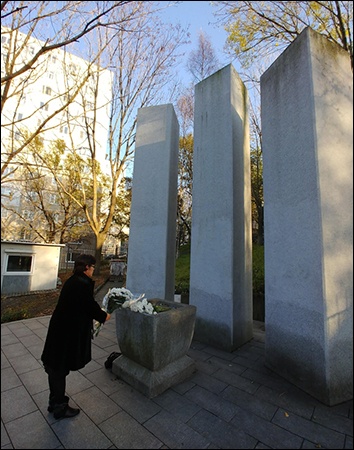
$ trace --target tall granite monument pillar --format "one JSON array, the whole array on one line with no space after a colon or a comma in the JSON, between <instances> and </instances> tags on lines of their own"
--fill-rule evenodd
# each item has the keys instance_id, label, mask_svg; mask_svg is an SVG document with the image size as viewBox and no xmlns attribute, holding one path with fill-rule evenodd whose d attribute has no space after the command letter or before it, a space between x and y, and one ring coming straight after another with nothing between
<instances>
[{"instance_id":1,"label":"tall granite monument pillar","mask_svg":"<svg viewBox=\"0 0 354 450\"><path fill-rule=\"evenodd\" d=\"M131 213L126 287L134 293L145 293L147 298L162 298L170 301L174 300L177 199L178 154L179 146L179 124L172 104L167 105L153 106L139 109L138 114L133 179Z\"/></svg>"},{"instance_id":2,"label":"tall granite monument pillar","mask_svg":"<svg viewBox=\"0 0 354 450\"><path fill-rule=\"evenodd\" d=\"M261 77L262 131L263 141L265 237L265 301L266 365L325 404L332 405L351 399L353 394L353 197L353 81L349 57L346 52L308 27L280 56Z\"/></svg>"},{"instance_id":3,"label":"tall granite monument pillar","mask_svg":"<svg viewBox=\"0 0 354 450\"><path fill-rule=\"evenodd\" d=\"M190 278L190 296L189 303L197 307L197 314L194 338L230 352L251 339L253 335L251 217L250 160L248 110L247 90L232 65L229 65L197 84L195 88L195 107L193 173L193 199Z\"/></svg>"}]
</instances>

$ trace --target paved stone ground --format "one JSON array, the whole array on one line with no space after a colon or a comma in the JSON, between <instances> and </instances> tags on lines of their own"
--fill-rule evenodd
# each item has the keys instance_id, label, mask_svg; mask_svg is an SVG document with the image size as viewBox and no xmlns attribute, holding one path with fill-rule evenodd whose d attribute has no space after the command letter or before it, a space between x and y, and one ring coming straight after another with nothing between
<instances>
[{"instance_id":1,"label":"paved stone ground","mask_svg":"<svg viewBox=\"0 0 354 450\"><path fill-rule=\"evenodd\" d=\"M226 449L306 448L353 449L353 401L332 407L325 406L264 367L264 355L265 330L262 322L254 322L254 339L231 354L194 341L188 353L196 362L197 370L191 378L152 399L148 399L103 367L110 352L119 350L115 333L114 314L93 343L93 360L82 370L70 373L67 382L67 391L72 405L80 407L81 413L72 419L55 420L52 414L47 412L48 392L47 378L40 361L41 354L50 316L2 324L1 357L2 392L1 407L1 449L71 449L75 448L84 449L180 449L215 448ZM96 300L101 301L108 288L119 285L111 280L97 293Z\"/></svg>"}]
</instances>

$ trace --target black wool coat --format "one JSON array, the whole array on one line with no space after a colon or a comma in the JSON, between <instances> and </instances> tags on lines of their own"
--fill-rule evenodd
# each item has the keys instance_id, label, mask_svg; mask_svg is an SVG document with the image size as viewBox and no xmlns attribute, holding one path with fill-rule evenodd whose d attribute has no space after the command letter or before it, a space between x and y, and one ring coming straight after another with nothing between
<instances>
[{"instance_id":1,"label":"black wool coat","mask_svg":"<svg viewBox=\"0 0 354 450\"><path fill-rule=\"evenodd\" d=\"M57 304L50 321L47 335L41 359L44 365L59 371L67 371L78 370L84 367L87 363L91 361L91 343L93 320L97 320L101 323L105 322L107 315L101 308L94 298L94 281L84 273L71 276L63 285Z\"/></svg>"}]
</instances>

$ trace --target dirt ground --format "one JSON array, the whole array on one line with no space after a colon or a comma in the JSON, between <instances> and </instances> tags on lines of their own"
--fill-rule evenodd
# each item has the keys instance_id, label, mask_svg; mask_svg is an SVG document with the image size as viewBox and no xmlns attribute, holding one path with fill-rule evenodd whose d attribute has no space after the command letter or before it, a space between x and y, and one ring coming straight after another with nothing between
<instances>
[{"instance_id":1,"label":"dirt ground","mask_svg":"<svg viewBox=\"0 0 354 450\"><path fill-rule=\"evenodd\" d=\"M11 296L1 296L1 323L30 318L51 315L57 303L61 287L60 285L56 290L39 292L31 294ZM95 285L96 288L107 281L109 277L109 267L102 267L100 275L94 275ZM59 277L63 283L73 274L69 272L67 273L59 273Z\"/></svg>"}]
</instances>

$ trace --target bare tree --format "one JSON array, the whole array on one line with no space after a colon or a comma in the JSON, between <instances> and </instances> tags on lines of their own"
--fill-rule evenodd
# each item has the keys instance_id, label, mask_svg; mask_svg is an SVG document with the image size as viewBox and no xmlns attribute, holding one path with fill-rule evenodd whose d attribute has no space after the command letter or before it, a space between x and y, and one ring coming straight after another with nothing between
<instances>
[{"instance_id":1,"label":"bare tree","mask_svg":"<svg viewBox=\"0 0 354 450\"><path fill-rule=\"evenodd\" d=\"M198 40L198 48L191 52L187 62L187 69L191 74L193 78L193 82L196 83L202 80L216 71L219 67L219 63L214 49L212 45L208 36L202 31L200 30Z\"/></svg>"},{"instance_id":2,"label":"bare tree","mask_svg":"<svg viewBox=\"0 0 354 450\"><path fill-rule=\"evenodd\" d=\"M183 91L177 102L177 112L181 125L181 131L179 161L178 190L177 254L180 245L190 240L191 234L192 198L193 158L193 136L194 110L194 84L209 76L219 68L219 62L211 42L205 33L200 30L197 49L192 51L189 56L187 63L187 68L192 76L192 84Z\"/></svg>"},{"instance_id":3,"label":"bare tree","mask_svg":"<svg viewBox=\"0 0 354 450\"><path fill-rule=\"evenodd\" d=\"M143 2L122 1L116 2L69 2L35 1L31 2L3 1L1 5L2 18L1 35L2 42L1 79L1 111L2 135L4 132L7 138L2 141L1 162L1 183L6 182L11 174L19 168L17 158L26 147L39 135L54 126L53 121L74 101L81 89L90 77L90 68L99 55L94 55L87 67L75 84L64 91L53 92L45 107L51 107L51 113L31 127L31 133L27 133L24 140L21 128L24 123L35 116L38 120L39 107L26 108L27 116L19 118L17 114L32 84L43 77L56 57L55 51L62 48L79 51L83 38L102 28L111 28L122 29L129 26L130 19L141 7ZM126 12L117 16L111 15L116 9ZM16 135L23 138L15 139Z\"/></svg>"},{"instance_id":4,"label":"bare tree","mask_svg":"<svg viewBox=\"0 0 354 450\"><path fill-rule=\"evenodd\" d=\"M68 241L82 239L90 230L83 212L59 186L47 168L53 167L54 172L57 168L60 157L64 153L65 145L63 141L54 141L48 151L44 149L43 141L38 137L31 142L27 150L31 155L27 159L24 153L20 156L22 162L20 171L23 182L19 180L15 183L8 183L7 186L11 186L11 196L19 200L13 204L9 201L3 203L2 208L14 218L10 234L5 220L2 219L2 237L6 239L9 234L12 238L17 235L30 236L32 240L50 243L64 243ZM71 177L61 181L65 184L69 191L74 192L76 187L75 174L72 170ZM63 160L64 164L70 165L70 160ZM46 160L47 167L43 167L42 160Z\"/></svg>"},{"instance_id":5,"label":"bare tree","mask_svg":"<svg viewBox=\"0 0 354 450\"><path fill-rule=\"evenodd\" d=\"M159 103L170 94L166 86L174 80L171 71L174 66L177 49L184 43L185 33L181 28L162 24L152 13L152 7L149 2L144 2L144 14L140 13L131 19L129 31L105 29L97 31L96 41L102 50L92 77L90 88L96 101L92 108L91 120L87 120L85 124L88 146L85 158L85 170L79 165L81 161L77 157L77 146L73 138L68 150L71 154L72 162L71 169L77 171L79 191L75 194L69 191L65 185L61 184L63 190L84 212L87 220L96 238L96 256L98 273L102 248L115 216L121 181L125 175L128 164L132 162L135 148L135 136L137 109ZM97 111L108 106L98 102L99 94L105 81L102 75L102 66L110 69L113 81L111 108L109 114L109 131L106 162L99 162L97 157L100 143L97 136L97 131L100 126ZM90 107L85 101L85 89L80 92L80 103L86 108ZM60 185L61 178L57 169L53 174ZM119 16L120 9L110 13ZM89 117L87 108L84 117ZM68 126L70 134L69 115ZM120 21L118 16L115 20Z\"/></svg>"}]
</instances>

